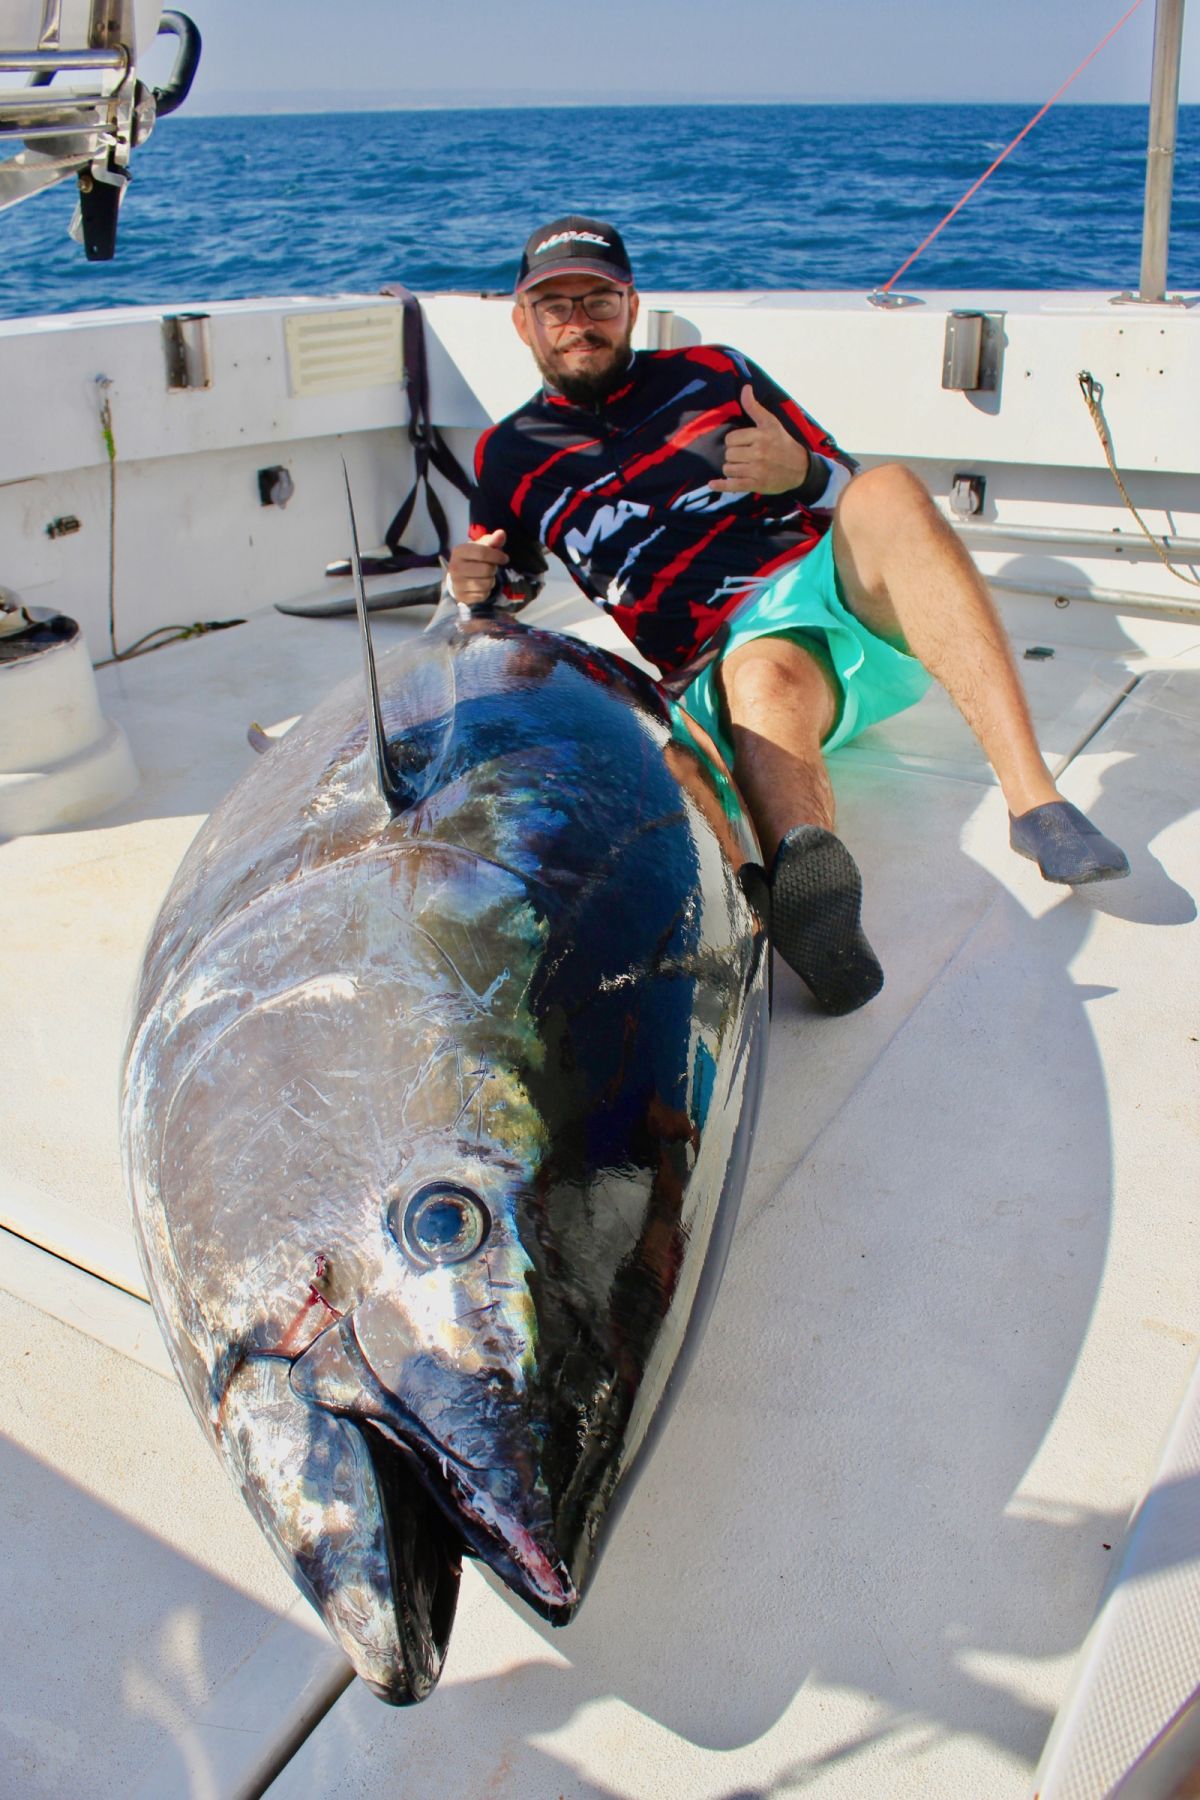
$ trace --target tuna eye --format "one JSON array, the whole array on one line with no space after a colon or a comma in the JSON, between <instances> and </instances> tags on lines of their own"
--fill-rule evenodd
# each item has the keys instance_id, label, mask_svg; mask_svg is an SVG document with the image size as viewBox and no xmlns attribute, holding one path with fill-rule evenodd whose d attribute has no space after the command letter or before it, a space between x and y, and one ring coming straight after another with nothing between
<instances>
[{"instance_id":1,"label":"tuna eye","mask_svg":"<svg viewBox=\"0 0 1200 1800\"><path fill-rule=\"evenodd\" d=\"M395 1232L396 1215L401 1211L399 1206L392 1208L393 1230L403 1246L416 1261L429 1265L455 1264L474 1256L484 1244L491 1229L491 1218L484 1204L467 1189L435 1182L419 1190L407 1203L399 1220L400 1230Z\"/></svg>"}]
</instances>

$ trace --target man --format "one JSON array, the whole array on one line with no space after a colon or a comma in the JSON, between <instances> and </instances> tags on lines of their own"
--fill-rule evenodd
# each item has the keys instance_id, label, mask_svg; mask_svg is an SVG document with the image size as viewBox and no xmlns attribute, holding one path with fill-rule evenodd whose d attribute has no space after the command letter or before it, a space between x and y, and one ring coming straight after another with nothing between
<instances>
[{"instance_id":1,"label":"man","mask_svg":"<svg viewBox=\"0 0 1200 1800\"><path fill-rule=\"evenodd\" d=\"M863 471L772 380L735 350L710 346L634 354L630 346L639 299L621 235L608 223L572 214L539 230L528 240L516 286L513 322L543 377L542 392L483 436L478 447L470 540L455 547L448 564L452 592L466 606L525 603L542 585L546 548L559 555L580 587L612 616L722 749L757 827L770 880L772 942L828 1012L849 1012L876 994L884 976L860 925L861 879L851 854L834 834L834 799L823 757L867 725L915 702L935 676L954 700L988 756L1009 806L1011 847L1036 862L1047 880L1076 884L1127 875L1126 856L1058 794L1038 750L1025 698L1004 632L980 575L919 480L899 464Z\"/></svg>"}]
</instances>

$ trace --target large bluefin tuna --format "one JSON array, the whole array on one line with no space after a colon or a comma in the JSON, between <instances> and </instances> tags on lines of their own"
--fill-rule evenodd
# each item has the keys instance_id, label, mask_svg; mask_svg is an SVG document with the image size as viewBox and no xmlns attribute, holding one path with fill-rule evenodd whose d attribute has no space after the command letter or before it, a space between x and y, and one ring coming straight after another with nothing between
<instances>
[{"instance_id":1,"label":"large bluefin tuna","mask_svg":"<svg viewBox=\"0 0 1200 1800\"><path fill-rule=\"evenodd\" d=\"M206 823L176 877L151 938L136 1004L124 1096L124 1146L145 1269L167 1342L190 1402L266 1536L367 1683L390 1702L421 1700L438 1680L453 1619L463 1552L483 1560L542 1616L565 1623L583 1595L621 1495L667 1409L720 1277L750 1150L767 1032L766 965L755 843L727 777L656 686L617 658L502 616L463 620L446 604L425 633L381 663L376 731L359 682L339 689L265 755Z\"/></svg>"}]
</instances>

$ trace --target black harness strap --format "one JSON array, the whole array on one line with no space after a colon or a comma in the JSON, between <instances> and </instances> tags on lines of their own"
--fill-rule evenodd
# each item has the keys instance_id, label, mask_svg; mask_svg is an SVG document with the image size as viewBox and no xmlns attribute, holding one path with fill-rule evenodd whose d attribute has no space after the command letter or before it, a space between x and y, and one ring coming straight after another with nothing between
<instances>
[{"instance_id":1,"label":"black harness strap","mask_svg":"<svg viewBox=\"0 0 1200 1800\"><path fill-rule=\"evenodd\" d=\"M414 482L384 534L389 556L361 558L363 575L389 574L441 566L450 555L449 525L443 506L430 480L430 465L468 499L474 487L429 417L429 386L423 317L418 297L400 284L391 284L380 291L385 295L399 299L403 309L402 341L405 382L409 403L408 435L413 454ZM428 516L438 537L437 553L417 553L401 545L422 490ZM328 564L326 575L341 578L350 572L350 563L344 559Z\"/></svg>"}]
</instances>

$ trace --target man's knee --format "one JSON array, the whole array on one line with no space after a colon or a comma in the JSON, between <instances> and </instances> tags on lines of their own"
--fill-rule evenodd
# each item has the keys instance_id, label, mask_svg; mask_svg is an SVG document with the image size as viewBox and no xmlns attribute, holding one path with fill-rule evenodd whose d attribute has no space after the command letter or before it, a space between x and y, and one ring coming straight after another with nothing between
<instances>
[{"instance_id":1,"label":"man's knee","mask_svg":"<svg viewBox=\"0 0 1200 1800\"><path fill-rule=\"evenodd\" d=\"M785 713L795 720L810 720L818 742L831 726L838 706L832 676L817 656L788 639L766 638L750 643L721 663L718 680L730 725L751 725Z\"/></svg>"},{"instance_id":2,"label":"man's knee","mask_svg":"<svg viewBox=\"0 0 1200 1800\"><path fill-rule=\"evenodd\" d=\"M852 533L864 529L893 531L905 522L917 519L928 521L936 512L930 493L919 477L902 463L886 463L861 472L850 482L840 497L836 511L836 521L842 531Z\"/></svg>"}]
</instances>

